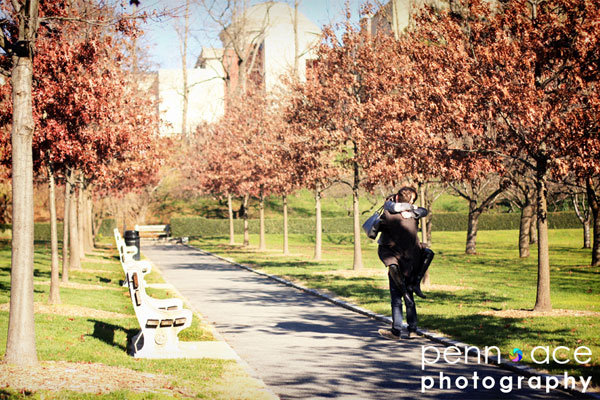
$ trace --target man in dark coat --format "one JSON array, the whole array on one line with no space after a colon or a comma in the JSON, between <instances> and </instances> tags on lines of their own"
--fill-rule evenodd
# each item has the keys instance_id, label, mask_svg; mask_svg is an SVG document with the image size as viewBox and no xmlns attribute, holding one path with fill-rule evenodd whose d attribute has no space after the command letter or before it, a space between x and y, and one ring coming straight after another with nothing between
<instances>
[{"instance_id":1,"label":"man in dark coat","mask_svg":"<svg viewBox=\"0 0 600 400\"><path fill-rule=\"evenodd\" d=\"M380 335L386 338L394 340L400 339L403 316L402 309L402 300L405 304L408 329L408 333L405 337L410 338L411 333L416 332L417 326L417 316L413 293L415 286L411 277L417 270L422 262L422 247L417 235L418 227L418 218L427 216L427 210L423 208L415 208L413 204L417 197L417 191L411 187L403 187L397 193L386 200L379 228L381 233L378 243L378 255L382 262L387 266L391 299L392 317L392 330L384 329L379 330Z\"/></svg>"}]
</instances>

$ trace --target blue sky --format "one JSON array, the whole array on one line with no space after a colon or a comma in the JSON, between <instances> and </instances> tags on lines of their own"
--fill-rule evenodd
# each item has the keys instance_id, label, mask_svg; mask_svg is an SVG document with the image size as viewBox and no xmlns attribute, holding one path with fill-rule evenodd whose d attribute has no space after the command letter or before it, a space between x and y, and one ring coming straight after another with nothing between
<instances>
[{"instance_id":1,"label":"blue sky","mask_svg":"<svg viewBox=\"0 0 600 400\"><path fill-rule=\"evenodd\" d=\"M161 68L181 68L180 42L175 27L182 24L180 19L176 17L171 17L158 20L149 21L145 27L146 34L142 44L147 48L151 69L155 70ZM220 46L216 38L219 30L212 24L199 6L193 6L190 20L191 36L188 46L188 68L192 68L203 46ZM300 11L320 27L329 23L343 21L344 0L301 0ZM149 11L166 9L171 10L176 14L182 15L186 0L146 0L141 2L141 9ZM353 14L357 14L360 0L350 0L350 6ZM250 0L251 5L262 2ZM293 0L286 1L293 6Z\"/></svg>"}]
</instances>

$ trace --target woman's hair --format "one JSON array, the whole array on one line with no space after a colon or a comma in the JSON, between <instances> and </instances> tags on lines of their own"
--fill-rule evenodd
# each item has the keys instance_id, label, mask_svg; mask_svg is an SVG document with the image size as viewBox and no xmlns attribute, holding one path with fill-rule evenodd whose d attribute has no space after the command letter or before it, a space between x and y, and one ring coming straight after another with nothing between
<instances>
[{"instance_id":1,"label":"woman's hair","mask_svg":"<svg viewBox=\"0 0 600 400\"><path fill-rule=\"evenodd\" d=\"M403 203L414 203L418 197L417 192L413 187L403 187L398 190L396 197L396 202Z\"/></svg>"}]
</instances>

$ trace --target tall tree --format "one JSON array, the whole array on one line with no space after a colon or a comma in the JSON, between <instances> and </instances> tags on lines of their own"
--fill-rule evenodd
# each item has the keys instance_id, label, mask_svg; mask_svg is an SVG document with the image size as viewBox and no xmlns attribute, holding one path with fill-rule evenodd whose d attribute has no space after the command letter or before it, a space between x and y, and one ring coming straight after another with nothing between
<instances>
[{"instance_id":1,"label":"tall tree","mask_svg":"<svg viewBox=\"0 0 600 400\"><path fill-rule=\"evenodd\" d=\"M48 165L47 170L49 185L49 204L51 233L51 277L49 297L48 303L53 304L57 304L61 303L59 289L59 268L58 245L58 238L55 195L55 183L54 172L51 165Z\"/></svg>"},{"instance_id":2,"label":"tall tree","mask_svg":"<svg viewBox=\"0 0 600 400\"><path fill-rule=\"evenodd\" d=\"M576 166L575 160L590 168L596 169L597 161L598 72L597 55L600 12L596 2L585 0L512 1L492 6L484 1L456 2L449 11L423 14L412 33L415 41L427 42L436 50L429 62L440 67L440 75L453 84L444 90L444 100L454 107L453 117L461 129L451 129L451 133L462 140L468 139L468 150L495 157L516 160L535 176L538 243L538 280L535 310L551 310L547 207L548 178L553 174L563 175ZM580 152L583 145L588 153Z\"/></svg>"},{"instance_id":3,"label":"tall tree","mask_svg":"<svg viewBox=\"0 0 600 400\"><path fill-rule=\"evenodd\" d=\"M360 269L363 265L360 239L361 231L360 226L359 191L367 183L366 179L371 173L371 168L384 157L377 145L375 132L379 129L381 109L387 109L386 97L394 88L389 82L390 62L393 39L382 35L372 38L364 31L358 31L347 21L340 39L331 28L324 31L325 39L318 51L318 59L313 68L314 79L308 79L305 85L299 88L301 95L294 103L293 115L296 120L304 122L311 131L323 135L313 139L323 142L324 146L337 152L336 161L345 171L346 179L340 180L351 188L353 196L354 253L353 268Z\"/></svg>"},{"instance_id":4,"label":"tall tree","mask_svg":"<svg viewBox=\"0 0 600 400\"><path fill-rule=\"evenodd\" d=\"M37 363L35 340L33 298L33 168L32 141L35 125L33 118L32 103L33 54L39 26L39 0L18 1L11 1L12 10L8 10L11 21L4 20L0 35L0 46L11 60L12 108L12 154L13 222L11 272L11 294L7 342L4 360L10 363L23 365Z\"/></svg>"},{"instance_id":5,"label":"tall tree","mask_svg":"<svg viewBox=\"0 0 600 400\"><path fill-rule=\"evenodd\" d=\"M38 121L45 118L44 114L36 115L34 111L34 98L32 91L34 80L34 60L38 60L34 53L45 55L44 49L38 49L37 37L41 21L44 28L41 36L60 35L62 26L71 22L96 21L119 20L112 15L107 18L97 13L89 20L69 17L64 10L77 8L81 3L57 1L40 4L38 0L13 0L9 4L2 3L4 17L1 22L0 37L0 46L4 52L0 59L9 71L12 97L10 113L12 117L12 144L13 212L13 229L10 312L5 360L10 363L25 364L37 362L35 343L33 304L33 157L32 144ZM82 104L93 100L92 93L88 93L88 98L74 97L75 103ZM122 30L127 24L120 24L116 25ZM82 78L79 74L71 78Z\"/></svg>"}]
</instances>

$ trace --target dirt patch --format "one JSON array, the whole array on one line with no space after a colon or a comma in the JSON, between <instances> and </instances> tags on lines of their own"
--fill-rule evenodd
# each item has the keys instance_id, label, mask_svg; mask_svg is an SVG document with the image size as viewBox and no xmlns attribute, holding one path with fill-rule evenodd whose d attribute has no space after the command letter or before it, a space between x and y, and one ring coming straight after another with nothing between
<instances>
[{"instance_id":1,"label":"dirt patch","mask_svg":"<svg viewBox=\"0 0 600 400\"><path fill-rule=\"evenodd\" d=\"M54 305L50 305L43 303L34 303L34 312L38 314L54 314L73 317L105 318L114 319L129 318L134 316L131 315L118 313L100 310L78 306L65 304ZM0 311L9 311L9 303L0 304Z\"/></svg>"},{"instance_id":2,"label":"dirt patch","mask_svg":"<svg viewBox=\"0 0 600 400\"><path fill-rule=\"evenodd\" d=\"M173 378L169 376L140 372L125 368L107 366L102 364L82 363L75 363L59 361L47 361L35 366L26 368L5 364L0 364L0 387L9 387L14 390L35 392L41 390L57 391L66 390L84 393L94 393L98 394L107 393L119 390L128 390L138 392L146 392L170 394L178 393L187 396L191 395L183 390L171 387L170 382Z\"/></svg>"},{"instance_id":3,"label":"dirt patch","mask_svg":"<svg viewBox=\"0 0 600 400\"><path fill-rule=\"evenodd\" d=\"M84 262L94 263L107 264L112 264L116 261L105 259L100 259L85 257L86 258L81 258L81 261Z\"/></svg>"},{"instance_id":4,"label":"dirt patch","mask_svg":"<svg viewBox=\"0 0 600 400\"><path fill-rule=\"evenodd\" d=\"M587 311L581 310L575 310L557 309L546 312L520 309L522 310L491 310L479 312L478 314L485 315L489 315L498 317L513 318L545 317L590 317L588 316L596 317L600 317L600 312Z\"/></svg>"},{"instance_id":5,"label":"dirt patch","mask_svg":"<svg viewBox=\"0 0 600 400\"><path fill-rule=\"evenodd\" d=\"M94 285L78 283L74 282L68 282L66 283L60 282L60 287L63 288L81 289L86 290L120 290L120 288L111 286ZM41 282L35 282L34 284L38 285L43 285L47 286L50 285L50 281L45 281Z\"/></svg>"},{"instance_id":6,"label":"dirt patch","mask_svg":"<svg viewBox=\"0 0 600 400\"><path fill-rule=\"evenodd\" d=\"M434 284L431 284L427 285L423 285L421 286L424 292L425 291L445 291L450 292L464 290L472 290L472 288L470 287L464 286L448 285Z\"/></svg>"},{"instance_id":7,"label":"dirt patch","mask_svg":"<svg viewBox=\"0 0 600 400\"><path fill-rule=\"evenodd\" d=\"M104 274L102 273L112 274L116 272L116 271L107 270L91 269L84 268L80 269L73 269L69 272L76 272L91 273Z\"/></svg>"}]
</instances>

